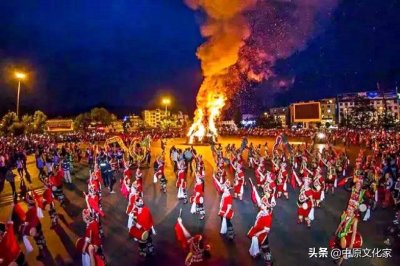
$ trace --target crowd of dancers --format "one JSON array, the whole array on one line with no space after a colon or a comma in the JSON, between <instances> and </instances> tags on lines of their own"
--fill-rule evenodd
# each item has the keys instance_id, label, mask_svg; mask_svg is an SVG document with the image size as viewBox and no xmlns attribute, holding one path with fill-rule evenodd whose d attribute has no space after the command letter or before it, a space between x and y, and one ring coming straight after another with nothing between
<instances>
[{"instance_id":1,"label":"crowd of dancers","mask_svg":"<svg viewBox=\"0 0 400 266\"><path fill-rule=\"evenodd\" d=\"M347 206L340 218L338 226L329 243L330 248L360 248L363 242L358 229L359 221L373 220L373 211L379 207L399 206L400 188L399 172L400 160L400 147L397 135L384 133L363 138L370 149L361 149L355 162L351 163L346 150L339 150L329 143L322 149L312 144L290 145L285 135L280 133L273 146L249 143L245 136L240 146L211 144L213 159L212 177L207 176L203 156L192 146L182 150L174 146L169 149L169 158L173 169L172 176L165 173L167 162L167 143L165 139L160 140L162 152L152 161L152 181L162 193L175 189L177 201L183 206L181 212L187 210L201 221L208 215L217 215L221 218L220 235L233 242L237 236L233 227L235 216L235 202L250 197L255 206L254 221L248 232L250 257L263 259L266 265L272 265L274 260L269 243L275 206L281 201L297 197L297 223L311 229L314 220L318 218L318 209L324 207L323 201L341 187L351 191ZM82 255L82 266L107 265L107 253L102 245L105 239L103 220L108 218L102 207L102 194L115 194L114 185L118 184L120 196L126 199L126 233L137 244L139 256L146 258L155 254L153 239L157 234L151 210L146 203L143 186L143 165L150 166L152 146L138 147L146 157L134 158L121 148L90 145L84 150L77 144L57 145L50 142L35 148L36 165L45 190L40 194L26 186L19 196L28 206L27 212L16 200L8 223L0 224L0 265L24 265L25 260L18 243L16 235L21 236L27 252L33 251L31 240L35 242L39 251L38 260L48 255L41 221L46 210L51 220L51 229L57 228L59 217L56 206L64 207L68 203L63 192L63 186L73 182L71 172L73 163L82 163L85 157L88 167L87 190L83 195L86 205L82 212L82 217L87 229L81 233L75 246ZM210 248L202 234L190 234L186 229L180 213L174 228L178 243L187 253L185 260L186 265L203 261L210 256ZM211 179L215 189L220 196L219 212L211 213L206 211L205 196L205 182L207 178ZM22 181L25 167L22 156L15 165ZM194 180L194 187L189 191L188 178ZM347 257L343 256L335 262L342 264ZM250 187L250 194L245 196L245 185ZM388 241L398 241L398 238L388 237ZM175 186L167 186L168 182L174 182ZM398 224L399 212L395 218ZM12 221L17 222L15 227Z\"/></svg>"}]
</instances>

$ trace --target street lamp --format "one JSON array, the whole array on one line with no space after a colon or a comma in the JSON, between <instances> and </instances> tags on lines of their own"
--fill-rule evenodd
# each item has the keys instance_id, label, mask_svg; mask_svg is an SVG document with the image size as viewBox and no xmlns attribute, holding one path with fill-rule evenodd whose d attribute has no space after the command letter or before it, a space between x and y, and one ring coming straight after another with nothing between
<instances>
[{"instance_id":1,"label":"street lamp","mask_svg":"<svg viewBox=\"0 0 400 266\"><path fill-rule=\"evenodd\" d=\"M165 116L167 116L168 106L169 104L170 106L171 100L168 98L163 98L162 100L162 104L165 105Z\"/></svg>"},{"instance_id":2,"label":"street lamp","mask_svg":"<svg viewBox=\"0 0 400 266\"><path fill-rule=\"evenodd\" d=\"M21 80L22 80L26 79L27 75L25 73L21 72L17 72L19 71L15 72L15 77L18 81L17 98L17 103L16 112L18 118L19 116L19 110L20 94Z\"/></svg>"}]
</instances>

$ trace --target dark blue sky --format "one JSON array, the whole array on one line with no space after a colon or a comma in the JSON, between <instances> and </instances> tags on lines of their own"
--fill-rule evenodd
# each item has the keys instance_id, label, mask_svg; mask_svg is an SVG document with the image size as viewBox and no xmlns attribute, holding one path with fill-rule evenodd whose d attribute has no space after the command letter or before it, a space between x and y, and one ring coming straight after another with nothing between
<instances>
[{"instance_id":1,"label":"dark blue sky","mask_svg":"<svg viewBox=\"0 0 400 266\"><path fill-rule=\"evenodd\" d=\"M0 83L0 113L15 108L16 81L10 80L8 71L14 66L23 66L31 72L29 84L24 85L22 93L22 113L36 107L52 115L75 113L99 104L114 107L143 107L155 105L157 96L170 92L176 100L174 104L189 112L193 111L197 89L201 81L200 64L195 55L196 48L203 42L199 32L198 15L186 7L181 0L48 1L0 1L0 64L3 71ZM279 74L296 76L294 86L284 93L275 94L273 105L286 104L290 101L332 96L339 92L374 89L376 81L380 80L387 89L394 88L400 72L400 20L398 14L400 7L396 0L344 0L339 3L330 22L321 34L312 39L306 49L279 63L276 70ZM267 98L269 89L266 85L258 88Z\"/></svg>"},{"instance_id":2,"label":"dark blue sky","mask_svg":"<svg viewBox=\"0 0 400 266\"><path fill-rule=\"evenodd\" d=\"M355 1L340 1L333 18L323 33L318 36L313 40L305 51L296 54L281 64L280 69L291 72L297 77L293 88L274 99L276 103L287 103L287 99L311 99L316 95L329 96L344 92L368 90L374 90L378 81L384 90L394 90L400 79L400 18L398 14L400 10L400 1L388 0L383 1L377 0Z\"/></svg>"}]
</instances>

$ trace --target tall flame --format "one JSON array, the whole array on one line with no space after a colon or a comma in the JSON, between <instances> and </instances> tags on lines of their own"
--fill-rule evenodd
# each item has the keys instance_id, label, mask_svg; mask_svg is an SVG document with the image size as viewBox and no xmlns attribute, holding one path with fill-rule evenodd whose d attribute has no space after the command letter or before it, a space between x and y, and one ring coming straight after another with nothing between
<instances>
[{"instance_id":1,"label":"tall flame","mask_svg":"<svg viewBox=\"0 0 400 266\"><path fill-rule=\"evenodd\" d=\"M215 138L218 134L216 126L216 121L225 105L226 101L233 92L239 83L239 79L232 69L239 60L240 50L245 44L245 40L250 36L250 29L247 19L243 16L243 12L254 6L257 0L186 0L187 5L195 10L202 9L207 16L207 20L201 27L201 34L208 40L200 46L197 51L197 56L201 61L202 70L204 78L196 99L197 108L195 112L194 122L190 128L188 134L190 143L192 142L195 136L200 142L207 134Z\"/></svg>"}]
</instances>

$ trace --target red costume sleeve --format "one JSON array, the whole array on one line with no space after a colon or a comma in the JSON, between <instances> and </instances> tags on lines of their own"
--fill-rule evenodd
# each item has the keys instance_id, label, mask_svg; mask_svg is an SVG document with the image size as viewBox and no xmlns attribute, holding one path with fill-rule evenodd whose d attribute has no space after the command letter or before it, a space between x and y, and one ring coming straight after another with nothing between
<instances>
[{"instance_id":1,"label":"red costume sleeve","mask_svg":"<svg viewBox=\"0 0 400 266\"><path fill-rule=\"evenodd\" d=\"M102 181L102 176L100 170L97 170L95 174L97 177L97 179L99 182Z\"/></svg>"},{"instance_id":2,"label":"red costume sleeve","mask_svg":"<svg viewBox=\"0 0 400 266\"><path fill-rule=\"evenodd\" d=\"M203 191L203 187L202 184L196 184L194 190L196 193L200 193L200 195Z\"/></svg>"},{"instance_id":3,"label":"red costume sleeve","mask_svg":"<svg viewBox=\"0 0 400 266\"><path fill-rule=\"evenodd\" d=\"M20 221L25 221L26 217L25 211L23 209L20 203L18 203L14 206L14 210L13 210L15 215L17 216Z\"/></svg>"},{"instance_id":4,"label":"red costume sleeve","mask_svg":"<svg viewBox=\"0 0 400 266\"><path fill-rule=\"evenodd\" d=\"M313 197L313 191L310 189L306 191L305 194L308 198L311 197Z\"/></svg>"},{"instance_id":5,"label":"red costume sleeve","mask_svg":"<svg viewBox=\"0 0 400 266\"><path fill-rule=\"evenodd\" d=\"M0 243L0 258L4 260L2 264L0 265L8 265L12 262L16 260L21 251L16 238L14 231L13 223L10 221L7 225L6 233L5 233L1 242Z\"/></svg>"},{"instance_id":6,"label":"red costume sleeve","mask_svg":"<svg viewBox=\"0 0 400 266\"><path fill-rule=\"evenodd\" d=\"M187 239L184 234L183 230L178 221L175 225L175 232L176 238L178 242L182 248L182 249L186 250L187 248Z\"/></svg>"},{"instance_id":7,"label":"red costume sleeve","mask_svg":"<svg viewBox=\"0 0 400 266\"><path fill-rule=\"evenodd\" d=\"M44 191L43 196L43 197L47 204L51 203L53 201L53 197L52 192L50 188L48 188Z\"/></svg>"},{"instance_id":8,"label":"red costume sleeve","mask_svg":"<svg viewBox=\"0 0 400 266\"><path fill-rule=\"evenodd\" d=\"M37 211L36 207L32 207L30 208L29 208L26 214L25 221L26 222L29 224L30 228L37 226L39 223L39 218L37 216Z\"/></svg>"},{"instance_id":9,"label":"red costume sleeve","mask_svg":"<svg viewBox=\"0 0 400 266\"><path fill-rule=\"evenodd\" d=\"M43 199L43 197L38 194L34 191L32 191L35 201L38 207L42 209L44 208Z\"/></svg>"},{"instance_id":10,"label":"red costume sleeve","mask_svg":"<svg viewBox=\"0 0 400 266\"><path fill-rule=\"evenodd\" d=\"M232 196L229 196L225 198L224 203L226 206L231 205L232 205L233 201Z\"/></svg>"},{"instance_id":11,"label":"red costume sleeve","mask_svg":"<svg viewBox=\"0 0 400 266\"><path fill-rule=\"evenodd\" d=\"M100 210L99 204L99 200L98 196L93 196L95 197L89 197L88 199L88 203L91 209L92 209L97 213L101 215L103 217L105 216L104 212Z\"/></svg>"},{"instance_id":12,"label":"red costume sleeve","mask_svg":"<svg viewBox=\"0 0 400 266\"><path fill-rule=\"evenodd\" d=\"M260 218L258 224L257 222L257 226L258 226L262 229L264 229L264 227L271 228L272 220L272 215L267 215L265 216L264 216Z\"/></svg>"},{"instance_id":13,"label":"red costume sleeve","mask_svg":"<svg viewBox=\"0 0 400 266\"><path fill-rule=\"evenodd\" d=\"M138 214L137 219L137 223L142 226L144 230L150 230L153 225L153 219L151 214L149 208L145 207L143 207L142 212Z\"/></svg>"},{"instance_id":14,"label":"red costume sleeve","mask_svg":"<svg viewBox=\"0 0 400 266\"><path fill-rule=\"evenodd\" d=\"M98 222L92 221L86 229L85 236L90 239L91 243L92 244L98 246L102 245L101 244L101 242L99 234L99 227L97 223Z\"/></svg>"},{"instance_id":15,"label":"red costume sleeve","mask_svg":"<svg viewBox=\"0 0 400 266\"><path fill-rule=\"evenodd\" d=\"M129 168L124 171L124 176L129 177L127 178L131 178L132 174L131 175L131 171Z\"/></svg>"}]
</instances>

